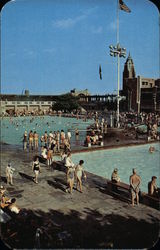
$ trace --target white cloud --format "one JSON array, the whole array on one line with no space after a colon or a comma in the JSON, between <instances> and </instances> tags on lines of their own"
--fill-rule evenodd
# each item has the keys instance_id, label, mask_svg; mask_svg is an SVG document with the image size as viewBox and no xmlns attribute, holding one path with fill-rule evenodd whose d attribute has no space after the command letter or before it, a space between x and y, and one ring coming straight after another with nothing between
<instances>
[{"instance_id":1,"label":"white cloud","mask_svg":"<svg viewBox=\"0 0 160 250\"><path fill-rule=\"evenodd\" d=\"M93 27L91 28L91 32L94 34L101 34L103 30L102 26L98 26L100 27Z\"/></svg>"},{"instance_id":2,"label":"white cloud","mask_svg":"<svg viewBox=\"0 0 160 250\"><path fill-rule=\"evenodd\" d=\"M83 11L84 14L88 16L89 15L90 15L95 12L98 8L97 6L90 8Z\"/></svg>"},{"instance_id":3,"label":"white cloud","mask_svg":"<svg viewBox=\"0 0 160 250\"><path fill-rule=\"evenodd\" d=\"M78 16L74 18L70 18L58 20L52 22L53 27L60 28L64 29L72 27L77 23L80 21L85 19L86 17L85 15L81 15L79 16Z\"/></svg>"},{"instance_id":4,"label":"white cloud","mask_svg":"<svg viewBox=\"0 0 160 250\"><path fill-rule=\"evenodd\" d=\"M56 20L52 21L52 24L54 28L57 28L66 29L74 26L81 21L84 20L90 15L98 8L96 7L88 9L84 11L83 11L81 15L71 18L71 17L58 20Z\"/></svg>"}]
</instances>

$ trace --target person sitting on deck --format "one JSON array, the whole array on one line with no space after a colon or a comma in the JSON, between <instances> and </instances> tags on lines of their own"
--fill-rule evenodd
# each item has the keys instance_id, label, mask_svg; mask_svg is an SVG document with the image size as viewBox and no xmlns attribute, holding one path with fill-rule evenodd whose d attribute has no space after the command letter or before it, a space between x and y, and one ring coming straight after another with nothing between
<instances>
[{"instance_id":1,"label":"person sitting on deck","mask_svg":"<svg viewBox=\"0 0 160 250\"><path fill-rule=\"evenodd\" d=\"M118 174L118 170L119 169L115 168L111 176L112 183L113 182L115 183L120 182L120 178Z\"/></svg>"},{"instance_id":2,"label":"person sitting on deck","mask_svg":"<svg viewBox=\"0 0 160 250\"><path fill-rule=\"evenodd\" d=\"M156 176L152 176L151 180L148 184L148 194L154 196L158 197L158 190L156 182L157 177Z\"/></svg>"},{"instance_id":3,"label":"person sitting on deck","mask_svg":"<svg viewBox=\"0 0 160 250\"><path fill-rule=\"evenodd\" d=\"M5 194L6 190L2 185L0 188L0 204L1 208L5 208L5 207L9 206L10 202L10 198L6 197Z\"/></svg>"},{"instance_id":4,"label":"person sitting on deck","mask_svg":"<svg viewBox=\"0 0 160 250\"><path fill-rule=\"evenodd\" d=\"M18 208L18 206L16 204L16 198L12 198L10 202L10 205L8 207L9 210L14 213L18 214L20 212L20 208Z\"/></svg>"},{"instance_id":5,"label":"person sitting on deck","mask_svg":"<svg viewBox=\"0 0 160 250\"><path fill-rule=\"evenodd\" d=\"M111 181L114 183L118 183L120 180L120 178L118 174L118 170L116 167L112 173L111 177ZM112 186L112 191L118 192L117 191L117 186L113 185Z\"/></svg>"}]
</instances>

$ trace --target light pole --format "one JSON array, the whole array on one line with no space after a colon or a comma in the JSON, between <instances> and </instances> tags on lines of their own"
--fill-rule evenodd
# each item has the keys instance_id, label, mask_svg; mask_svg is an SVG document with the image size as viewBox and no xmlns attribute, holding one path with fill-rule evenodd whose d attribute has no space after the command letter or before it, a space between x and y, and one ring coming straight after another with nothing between
<instances>
[{"instance_id":1,"label":"light pole","mask_svg":"<svg viewBox=\"0 0 160 250\"><path fill-rule=\"evenodd\" d=\"M124 57L125 59L126 55L126 50L125 48L121 48L119 43L118 42L116 46L111 45L109 46L110 50L110 56L114 56L115 58L117 55L118 60L117 61L117 69L118 79L117 94L117 126L119 129L119 104L120 98L119 94L120 82L120 62L119 58L122 57Z\"/></svg>"}]
</instances>

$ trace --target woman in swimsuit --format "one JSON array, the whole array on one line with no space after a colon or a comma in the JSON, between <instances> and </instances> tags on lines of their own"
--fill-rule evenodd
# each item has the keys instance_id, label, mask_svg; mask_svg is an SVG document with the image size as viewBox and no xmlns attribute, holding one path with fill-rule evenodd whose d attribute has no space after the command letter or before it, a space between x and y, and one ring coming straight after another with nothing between
<instances>
[{"instance_id":1,"label":"woman in swimsuit","mask_svg":"<svg viewBox=\"0 0 160 250\"><path fill-rule=\"evenodd\" d=\"M38 176L41 171L40 169L39 158L37 157L33 162L32 166L32 170L35 174L34 182L37 184L38 184Z\"/></svg>"},{"instance_id":2,"label":"woman in swimsuit","mask_svg":"<svg viewBox=\"0 0 160 250\"><path fill-rule=\"evenodd\" d=\"M78 191L78 186L80 187L80 191L82 194L82 175L83 175L85 179L86 177L86 175L83 169L83 165L84 161L82 160L80 160L79 163L76 168L76 175L77 187L76 187Z\"/></svg>"},{"instance_id":3,"label":"woman in swimsuit","mask_svg":"<svg viewBox=\"0 0 160 250\"><path fill-rule=\"evenodd\" d=\"M71 166L69 167L68 168L67 173L67 177L68 189L67 187L66 191L67 193L70 189L70 193L72 194L74 182L75 168Z\"/></svg>"}]
</instances>

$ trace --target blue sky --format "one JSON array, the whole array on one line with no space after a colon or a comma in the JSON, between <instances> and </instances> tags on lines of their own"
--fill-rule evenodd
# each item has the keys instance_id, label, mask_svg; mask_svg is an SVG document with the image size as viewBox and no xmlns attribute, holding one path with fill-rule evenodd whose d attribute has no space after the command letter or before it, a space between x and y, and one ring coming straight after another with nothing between
<instances>
[{"instance_id":1,"label":"blue sky","mask_svg":"<svg viewBox=\"0 0 160 250\"><path fill-rule=\"evenodd\" d=\"M21 94L24 89L29 89L31 94L60 94L68 92L74 88L79 90L88 89L91 94L102 94L114 92L117 88L117 58L109 56L109 44L116 45L116 16L117 0L15 0L6 4L2 10L1 17L1 92ZM147 0L124 0L125 4L131 9L131 13L127 13L121 10L119 12L120 44L126 48L128 56L129 50L133 59L135 67L136 75L141 75L145 77L155 78L159 78L159 65L158 59L159 49L158 38L159 34L158 21L158 10L154 4ZM122 75L124 64L126 59L120 58L120 78L122 84ZM98 70L101 63L103 80L100 80Z\"/></svg>"}]
</instances>

